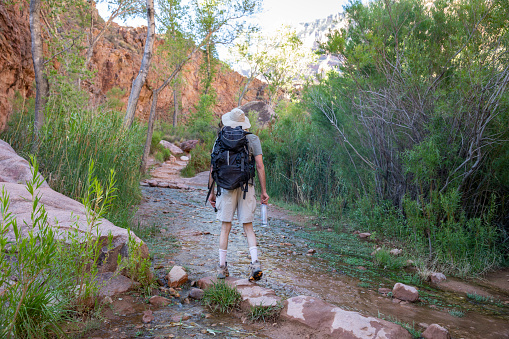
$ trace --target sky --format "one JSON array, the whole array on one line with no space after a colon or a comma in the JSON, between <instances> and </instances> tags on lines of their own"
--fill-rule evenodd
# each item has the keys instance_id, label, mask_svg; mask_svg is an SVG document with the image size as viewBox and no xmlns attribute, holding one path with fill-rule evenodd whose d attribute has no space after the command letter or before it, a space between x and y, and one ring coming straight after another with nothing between
<instances>
[{"instance_id":1,"label":"sky","mask_svg":"<svg viewBox=\"0 0 509 339\"><path fill-rule=\"evenodd\" d=\"M253 21L258 24L264 34L269 34L273 32L283 24L294 25L305 22L311 22L317 19L325 18L330 15L338 13L343 11L343 7L349 0L263 0L263 8L261 13L257 14ZM123 22L116 20L117 24L138 27L147 24L145 18L138 18ZM228 47L224 46L218 46L218 50L219 58L224 61L229 58ZM108 17L107 5L102 4L98 4L97 7L101 16L104 18Z\"/></svg>"},{"instance_id":2,"label":"sky","mask_svg":"<svg viewBox=\"0 0 509 339\"><path fill-rule=\"evenodd\" d=\"M255 21L258 22L263 31L272 31L284 24L297 24L303 22L308 22L323 18L342 11L343 5L347 3L347 0L263 0L263 9L262 13L258 14ZM146 25L146 19L138 18L139 19L130 20L126 23L118 22L120 24L124 24L135 27L143 25ZM106 4L99 4L97 7L101 16L105 18L108 16Z\"/></svg>"}]
</instances>

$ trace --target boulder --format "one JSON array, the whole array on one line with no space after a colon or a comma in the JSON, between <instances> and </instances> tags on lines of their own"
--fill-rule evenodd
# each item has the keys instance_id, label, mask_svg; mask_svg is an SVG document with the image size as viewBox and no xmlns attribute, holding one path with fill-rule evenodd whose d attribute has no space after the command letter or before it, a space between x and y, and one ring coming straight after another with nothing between
<instances>
[{"instance_id":1,"label":"boulder","mask_svg":"<svg viewBox=\"0 0 509 339\"><path fill-rule=\"evenodd\" d=\"M414 287L410 286L400 283L396 283L393 288L393 297L401 300L406 301L414 302L418 300L419 296L418 290Z\"/></svg>"},{"instance_id":2,"label":"boulder","mask_svg":"<svg viewBox=\"0 0 509 339\"><path fill-rule=\"evenodd\" d=\"M272 117L275 115L275 111L266 103L263 101L250 101L239 108L247 114L250 112L255 112L258 116L258 124L264 125L271 121Z\"/></svg>"},{"instance_id":3,"label":"boulder","mask_svg":"<svg viewBox=\"0 0 509 339\"><path fill-rule=\"evenodd\" d=\"M115 274L111 272L98 273L95 279L97 281L99 289L99 298L111 297L118 294L124 293L130 290L139 286L139 284L126 277L122 275Z\"/></svg>"},{"instance_id":4,"label":"boulder","mask_svg":"<svg viewBox=\"0 0 509 339\"><path fill-rule=\"evenodd\" d=\"M161 140L160 143L163 147L169 150L173 155L177 155L182 154L184 153L182 149L172 143L169 142L165 140Z\"/></svg>"},{"instance_id":5,"label":"boulder","mask_svg":"<svg viewBox=\"0 0 509 339\"><path fill-rule=\"evenodd\" d=\"M174 266L170 271L167 276L168 286L173 287L178 287L184 284L188 281L188 275L182 266Z\"/></svg>"},{"instance_id":6,"label":"boulder","mask_svg":"<svg viewBox=\"0 0 509 339\"><path fill-rule=\"evenodd\" d=\"M180 144L180 148L185 152L189 152L196 147L196 145L201 141L197 140L189 140L185 141Z\"/></svg>"},{"instance_id":7,"label":"boulder","mask_svg":"<svg viewBox=\"0 0 509 339\"><path fill-rule=\"evenodd\" d=\"M428 280L432 283L434 284L438 284L446 280L446 276L442 273L437 272L433 272L428 276Z\"/></svg>"},{"instance_id":8,"label":"boulder","mask_svg":"<svg viewBox=\"0 0 509 339\"><path fill-rule=\"evenodd\" d=\"M189 297L190 297L197 300L201 300L203 298L204 292L202 289L196 288L192 288L189 292Z\"/></svg>"},{"instance_id":9,"label":"boulder","mask_svg":"<svg viewBox=\"0 0 509 339\"><path fill-rule=\"evenodd\" d=\"M305 296L297 296L286 300L281 315L282 318L289 321L297 322L315 330L323 330L329 333L330 337L335 338L370 338L401 339L412 338L409 332L398 325L381 319L363 316L359 313L351 311L347 311L316 298Z\"/></svg>"},{"instance_id":10,"label":"boulder","mask_svg":"<svg viewBox=\"0 0 509 339\"><path fill-rule=\"evenodd\" d=\"M451 337L447 329L437 324L430 324L422 334L422 337L426 339L450 339Z\"/></svg>"},{"instance_id":11,"label":"boulder","mask_svg":"<svg viewBox=\"0 0 509 339\"><path fill-rule=\"evenodd\" d=\"M168 305L172 302L170 300L164 297L160 296L153 296L149 299L149 303L155 306L159 307L163 307Z\"/></svg>"},{"instance_id":12,"label":"boulder","mask_svg":"<svg viewBox=\"0 0 509 339\"><path fill-rule=\"evenodd\" d=\"M31 214L32 208L32 197L26 189L25 184L31 177L29 164L15 153L8 144L0 140L0 189L5 189L10 198L10 205L9 210L16 218L18 227L23 236L28 236L28 230L32 228ZM78 241L85 241L85 235L90 231L87 223L86 210L82 204L70 198L51 189L45 182L35 193L40 196L40 204L44 205L48 217L47 220L50 226L56 230L56 238L69 243L68 234L77 230L78 236ZM117 267L117 256L125 257L129 254L127 245L129 236L128 230L116 226L103 218L98 224L94 225L91 233L99 235L99 243L102 249L98 259L100 273L105 272L114 272ZM140 243L140 252L141 258L148 258L149 253L146 245L136 235L130 233L135 242ZM5 235L10 242L15 240L14 231L11 227ZM111 236L111 244L108 242Z\"/></svg>"},{"instance_id":13,"label":"boulder","mask_svg":"<svg viewBox=\"0 0 509 339\"><path fill-rule=\"evenodd\" d=\"M0 140L0 183L4 182L9 183L25 185L29 181L32 179L31 168L30 164L23 158L19 156L9 144L2 140ZM49 188L49 186L45 181L40 188Z\"/></svg>"}]
</instances>

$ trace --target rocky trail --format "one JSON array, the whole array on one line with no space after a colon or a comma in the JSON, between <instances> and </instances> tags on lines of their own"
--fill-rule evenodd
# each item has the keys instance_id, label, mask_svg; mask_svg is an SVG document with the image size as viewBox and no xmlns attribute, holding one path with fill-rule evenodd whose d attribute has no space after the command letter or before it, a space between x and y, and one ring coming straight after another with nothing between
<instances>
[{"instance_id":1,"label":"rocky trail","mask_svg":"<svg viewBox=\"0 0 509 339\"><path fill-rule=\"evenodd\" d=\"M415 281L415 273L411 267L395 273L374 266L369 260L370 252L378 246L374 241L359 239L358 234L336 232L324 225L320 218L295 214L270 204L269 209L269 227L262 228L258 212L255 225L265 275L256 285L273 291L284 300L304 295L314 300L308 306L322 309L335 306L343 310L335 309L337 320L359 313L359 319L382 318L399 324L404 323L420 333L431 324L439 324L448 330L452 338L509 338L509 270L497 272L483 281L469 282L449 277L437 286ZM190 179L179 178L179 170L185 166L185 161L176 160L156 167L152 172L152 179L142 187L143 201L138 211L139 225L133 230L148 244L153 260L153 266L162 286L152 291L152 295L161 295L169 300L160 304L134 291L113 297L111 304L104 308L103 317L85 336L92 338L294 338L355 337L349 334L329 336L320 317L304 321L296 321L287 317L268 322L255 322L250 320L246 312L239 311L225 315L214 313L203 306L200 301L190 297L190 282L177 289L169 289L164 278L173 266L178 265L185 269L191 282L215 275L220 226L210 205L205 205L207 172ZM241 225L233 224L228 251L228 260L231 277L244 279L248 277L249 253ZM415 302L402 301L391 296L393 285L398 282L416 286L419 291L419 300ZM481 300L469 298L467 294L487 297ZM385 337L382 331L366 338Z\"/></svg>"}]
</instances>

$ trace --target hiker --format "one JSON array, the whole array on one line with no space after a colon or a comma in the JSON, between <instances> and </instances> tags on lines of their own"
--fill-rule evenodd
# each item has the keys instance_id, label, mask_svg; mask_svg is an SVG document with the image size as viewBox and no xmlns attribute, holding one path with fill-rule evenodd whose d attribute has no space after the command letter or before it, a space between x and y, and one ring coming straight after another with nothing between
<instances>
[{"instance_id":1,"label":"hiker","mask_svg":"<svg viewBox=\"0 0 509 339\"><path fill-rule=\"evenodd\" d=\"M255 166L257 171L261 189L261 204L267 204L269 197L266 191L266 181L261 144L258 136L247 131L251 125L248 118L241 109L236 108L221 117L223 127L219 132L211 156L211 174L209 178L209 195L208 200L217 212L217 219L222 222L219 244L219 263L217 267L217 278L223 279L229 276L226 258L229 234L231 230L233 217L236 210L239 222L243 224L244 231L246 235L251 257L249 281L258 281L263 274L259 259L256 238L253 228L254 213L257 205L254 187ZM217 195L214 191L214 183L217 184Z\"/></svg>"}]
</instances>

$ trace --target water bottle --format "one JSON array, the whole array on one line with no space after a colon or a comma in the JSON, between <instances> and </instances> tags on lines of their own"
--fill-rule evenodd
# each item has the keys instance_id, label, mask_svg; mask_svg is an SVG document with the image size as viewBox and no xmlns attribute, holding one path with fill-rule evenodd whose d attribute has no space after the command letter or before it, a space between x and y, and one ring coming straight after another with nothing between
<instances>
[{"instance_id":1,"label":"water bottle","mask_svg":"<svg viewBox=\"0 0 509 339\"><path fill-rule=\"evenodd\" d=\"M268 226L267 217L267 205L265 204L261 204L261 211L262 227L266 227Z\"/></svg>"}]
</instances>

